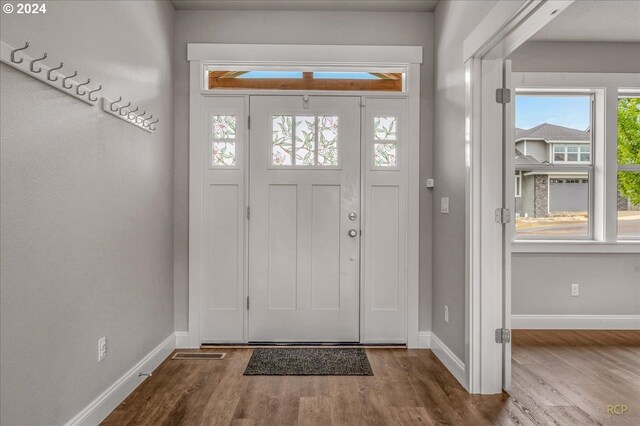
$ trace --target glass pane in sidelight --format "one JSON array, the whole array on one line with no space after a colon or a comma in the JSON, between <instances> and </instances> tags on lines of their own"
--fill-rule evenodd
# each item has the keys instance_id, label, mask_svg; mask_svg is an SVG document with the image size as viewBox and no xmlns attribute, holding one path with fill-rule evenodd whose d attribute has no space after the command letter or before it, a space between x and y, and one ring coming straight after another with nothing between
<instances>
[{"instance_id":1,"label":"glass pane in sidelight","mask_svg":"<svg viewBox=\"0 0 640 426\"><path fill-rule=\"evenodd\" d=\"M374 119L374 140L397 140L397 117L393 116L375 116Z\"/></svg>"},{"instance_id":2,"label":"glass pane in sidelight","mask_svg":"<svg viewBox=\"0 0 640 426\"><path fill-rule=\"evenodd\" d=\"M396 143L374 143L374 167L397 167L397 147Z\"/></svg>"},{"instance_id":3,"label":"glass pane in sidelight","mask_svg":"<svg viewBox=\"0 0 640 426\"><path fill-rule=\"evenodd\" d=\"M212 126L212 131L213 139L231 139L235 138L236 130L236 115L213 115Z\"/></svg>"},{"instance_id":4,"label":"glass pane in sidelight","mask_svg":"<svg viewBox=\"0 0 640 426\"><path fill-rule=\"evenodd\" d=\"M212 166L235 166L236 162L235 142L225 141L214 141L212 145Z\"/></svg>"}]
</instances>

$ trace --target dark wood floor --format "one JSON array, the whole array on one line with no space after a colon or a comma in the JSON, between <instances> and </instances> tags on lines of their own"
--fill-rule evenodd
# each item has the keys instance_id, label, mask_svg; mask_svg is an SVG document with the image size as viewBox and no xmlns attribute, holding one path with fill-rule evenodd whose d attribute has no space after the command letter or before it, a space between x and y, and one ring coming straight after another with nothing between
<instances>
[{"instance_id":1,"label":"dark wood floor","mask_svg":"<svg viewBox=\"0 0 640 426\"><path fill-rule=\"evenodd\" d=\"M167 360L104 421L105 425L135 424L140 425L285 425L434 424L472 425L495 424L578 425L605 424L640 425L640 332L515 331L514 335L513 356L513 390L510 395L470 396L429 350L383 349L366 349L375 375L371 377L296 377L242 376L244 369L252 353L252 349L226 349L227 355L224 360ZM623 416L607 414L606 404L625 403L630 408Z\"/></svg>"}]
</instances>

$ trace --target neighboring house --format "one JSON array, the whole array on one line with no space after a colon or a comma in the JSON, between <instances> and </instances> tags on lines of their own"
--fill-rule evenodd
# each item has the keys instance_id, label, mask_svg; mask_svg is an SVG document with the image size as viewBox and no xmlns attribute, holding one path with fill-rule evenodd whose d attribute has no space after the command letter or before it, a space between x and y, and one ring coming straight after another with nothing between
<instances>
[{"instance_id":1,"label":"neighboring house","mask_svg":"<svg viewBox=\"0 0 640 426\"><path fill-rule=\"evenodd\" d=\"M526 171L516 171L515 179L516 217L545 217L561 214L575 214L588 211L589 193L588 173L579 172ZM591 137L589 129L584 131L551 124L544 123L527 130L516 128L515 153L516 170L539 164L585 164L591 162Z\"/></svg>"}]
</instances>

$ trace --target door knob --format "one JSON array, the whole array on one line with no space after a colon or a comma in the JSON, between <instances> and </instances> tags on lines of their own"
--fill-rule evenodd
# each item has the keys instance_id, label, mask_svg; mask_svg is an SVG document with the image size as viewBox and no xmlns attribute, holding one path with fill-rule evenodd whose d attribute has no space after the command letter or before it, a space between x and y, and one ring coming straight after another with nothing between
<instances>
[{"instance_id":1,"label":"door knob","mask_svg":"<svg viewBox=\"0 0 640 426\"><path fill-rule=\"evenodd\" d=\"M348 231L348 235L351 237L355 237L359 234L358 233L355 229L351 229Z\"/></svg>"},{"instance_id":2,"label":"door knob","mask_svg":"<svg viewBox=\"0 0 640 426\"><path fill-rule=\"evenodd\" d=\"M354 212L350 212L348 215L348 219L352 221L355 221L357 217L357 214Z\"/></svg>"}]
</instances>

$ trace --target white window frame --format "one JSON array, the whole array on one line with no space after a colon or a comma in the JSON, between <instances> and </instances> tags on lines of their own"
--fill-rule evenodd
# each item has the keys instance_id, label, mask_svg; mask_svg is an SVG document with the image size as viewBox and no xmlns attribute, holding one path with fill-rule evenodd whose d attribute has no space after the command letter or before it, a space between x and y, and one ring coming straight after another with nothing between
<instances>
[{"instance_id":1,"label":"white window frame","mask_svg":"<svg viewBox=\"0 0 640 426\"><path fill-rule=\"evenodd\" d=\"M640 237L628 236L630 237L620 236L618 232L618 226L619 222L617 218L617 176L618 172L627 171L640 173L640 164L621 164L617 163L617 154L616 157L616 162L617 166L616 171L616 237L619 242L640 242ZM618 99L626 97L633 97L635 98L640 97L640 88L632 89L627 89L621 88L618 92ZM617 112L616 114L616 120L617 118ZM616 146L617 149L617 143Z\"/></svg>"},{"instance_id":2,"label":"white window frame","mask_svg":"<svg viewBox=\"0 0 640 426\"><path fill-rule=\"evenodd\" d=\"M640 93L640 75L632 73L580 73L514 72L512 75L513 85L527 91L536 90L547 92L551 90L566 94L569 88L573 92L596 92L596 106L594 110L597 118L604 119L600 126L596 123L593 132L594 142L591 155L594 172L589 182L593 187L592 207L593 211L593 239L539 239L515 240L511 237L511 252L516 253L581 253L585 252L600 253L640 253L640 239L617 239L617 172L619 168L617 162L617 103L620 93ZM568 165L564 167L581 167ZM515 197L511 202L515 204Z\"/></svg>"},{"instance_id":3,"label":"white window frame","mask_svg":"<svg viewBox=\"0 0 640 426\"><path fill-rule=\"evenodd\" d=\"M545 236L529 236L516 238L516 219L509 224L512 243L526 242L540 240L553 242L594 240L596 236L594 194L595 188L593 181L599 174L594 166L595 157L591 154L589 162L567 161L569 145L578 145L572 141L553 141L549 150L550 164L532 165L524 165L514 168L513 172L540 172L544 174L581 173L587 173L589 181L587 234L583 236L556 236L552 238ZM603 138L598 137L597 129L604 126L604 117L597 107L598 103L602 103L602 98L605 94L601 90L593 88L576 88L568 87L564 88L548 87L524 88L514 84L516 88L516 95L548 97L590 97L591 101L590 108L589 126L591 139L588 143L593 153L597 144L604 144ZM555 146L564 146L565 161L555 161ZM550 180L547 179L547 203L550 199ZM512 210L515 211L515 200L511 200Z\"/></svg>"},{"instance_id":4,"label":"white window frame","mask_svg":"<svg viewBox=\"0 0 640 426\"><path fill-rule=\"evenodd\" d=\"M515 197L517 198L521 198L522 194L522 172L520 171L516 171L515 176Z\"/></svg>"},{"instance_id":5,"label":"white window frame","mask_svg":"<svg viewBox=\"0 0 640 426\"><path fill-rule=\"evenodd\" d=\"M590 164L592 159L591 154L591 146L590 144L571 142L551 142L552 148L550 151L550 163L557 164ZM574 146L579 150L576 152L578 160L574 161L568 160L569 148ZM555 159L556 148L561 147L565 148L562 152L565 156L565 161L559 161ZM581 154L589 154L589 161L581 161ZM589 151L583 152L583 148L589 148Z\"/></svg>"}]
</instances>

